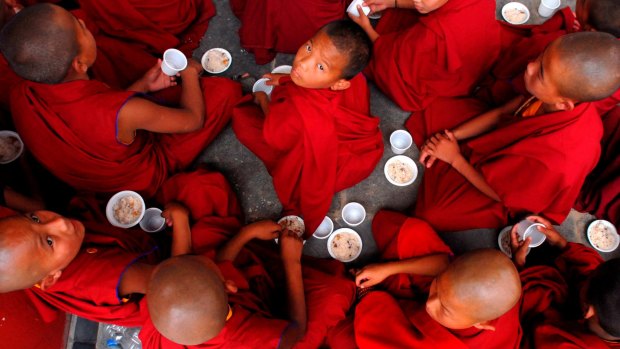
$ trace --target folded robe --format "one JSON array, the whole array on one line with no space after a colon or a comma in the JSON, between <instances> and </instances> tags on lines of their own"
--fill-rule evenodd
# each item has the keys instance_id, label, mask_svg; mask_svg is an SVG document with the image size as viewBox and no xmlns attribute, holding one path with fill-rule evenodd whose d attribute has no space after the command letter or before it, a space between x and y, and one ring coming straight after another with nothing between
<instances>
[{"instance_id":1,"label":"folded robe","mask_svg":"<svg viewBox=\"0 0 620 349\"><path fill-rule=\"evenodd\" d=\"M475 228L499 228L507 225L508 218L532 213L542 215L558 223L563 221L573 205L586 176L594 167L599 157L602 128L600 117L591 103L580 103L571 111L562 111L531 117L505 116L496 129L473 139L464 141L461 145L462 154L483 176L492 189L499 195L501 202L497 202L483 194L448 164L439 160L425 172L414 211L414 216L424 219L439 231L457 231ZM460 99L445 102L438 106L437 117L457 111L474 115L479 111L479 102L475 100Z\"/></svg>"},{"instance_id":2,"label":"folded robe","mask_svg":"<svg viewBox=\"0 0 620 349\"><path fill-rule=\"evenodd\" d=\"M184 134L157 134L138 130L134 142L129 145L120 144L116 137L116 125L118 112L129 99L145 96L133 92L113 90L100 82L92 80L80 80L52 85L23 81L12 93L12 115L17 129L29 150L51 173L76 189L98 192L112 192L128 189L135 190L148 197L152 196L170 175L187 167L194 159L210 143L229 120L232 107L240 95L239 84L223 78L206 78L200 80L206 109L205 124L201 130Z\"/></svg>"},{"instance_id":3,"label":"folded robe","mask_svg":"<svg viewBox=\"0 0 620 349\"><path fill-rule=\"evenodd\" d=\"M383 153L383 143L378 118L371 116L369 110L369 92L364 77L360 74L351 80L351 87L343 91L334 91L327 89L308 89L297 86L289 78L280 80L282 85L274 89L271 98L269 115L264 116L260 108L253 103L251 96L243 99L233 112L233 128L239 140L263 161L273 179L275 189L286 213L301 215L306 223L306 238L312 235L328 211L334 194L358 183L371 174Z\"/></svg>"}]
</instances>

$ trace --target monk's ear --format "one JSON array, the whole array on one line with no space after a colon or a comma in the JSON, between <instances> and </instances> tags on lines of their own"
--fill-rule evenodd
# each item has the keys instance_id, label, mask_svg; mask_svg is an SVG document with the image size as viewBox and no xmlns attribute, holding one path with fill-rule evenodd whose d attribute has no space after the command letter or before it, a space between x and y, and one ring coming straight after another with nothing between
<instances>
[{"instance_id":1,"label":"monk's ear","mask_svg":"<svg viewBox=\"0 0 620 349\"><path fill-rule=\"evenodd\" d=\"M340 79L331 86L330 89L336 91L345 90L349 88L351 84L349 80L344 79Z\"/></svg>"},{"instance_id":2,"label":"monk's ear","mask_svg":"<svg viewBox=\"0 0 620 349\"><path fill-rule=\"evenodd\" d=\"M88 69L88 65L82 62L79 55L78 54L72 61L70 68L72 70L76 73L81 74L86 74Z\"/></svg>"},{"instance_id":3,"label":"monk's ear","mask_svg":"<svg viewBox=\"0 0 620 349\"><path fill-rule=\"evenodd\" d=\"M495 326L492 325L490 321L483 321L485 322L480 322L473 325L473 327L483 330L495 331Z\"/></svg>"},{"instance_id":4,"label":"monk's ear","mask_svg":"<svg viewBox=\"0 0 620 349\"><path fill-rule=\"evenodd\" d=\"M571 99L567 98L563 98L560 102L556 102L554 105L556 110L563 110L570 111L574 109L576 102Z\"/></svg>"},{"instance_id":5,"label":"monk's ear","mask_svg":"<svg viewBox=\"0 0 620 349\"><path fill-rule=\"evenodd\" d=\"M231 280L226 280L224 283L225 288L227 293L235 294L238 290L238 288L235 282Z\"/></svg>"},{"instance_id":6,"label":"monk's ear","mask_svg":"<svg viewBox=\"0 0 620 349\"><path fill-rule=\"evenodd\" d=\"M45 290L54 285L58 280L62 274L62 273L63 272L60 270L53 272L48 275L42 280L39 283L39 287L41 290Z\"/></svg>"},{"instance_id":7,"label":"monk's ear","mask_svg":"<svg viewBox=\"0 0 620 349\"><path fill-rule=\"evenodd\" d=\"M584 317L585 319L589 319L591 318L595 315L595 311L593 306L592 305L588 305Z\"/></svg>"}]
</instances>

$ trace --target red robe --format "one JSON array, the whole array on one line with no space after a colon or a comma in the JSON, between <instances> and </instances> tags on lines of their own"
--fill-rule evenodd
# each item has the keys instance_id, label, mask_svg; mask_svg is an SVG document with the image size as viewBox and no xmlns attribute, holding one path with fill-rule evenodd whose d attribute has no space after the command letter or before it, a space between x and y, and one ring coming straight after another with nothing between
<instances>
[{"instance_id":1,"label":"red robe","mask_svg":"<svg viewBox=\"0 0 620 349\"><path fill-rule=\"evenodd\" d=\"M500 54L500 26L495 18L495 0L462 0L460 1L449 1L439 9L427 15L420 15L415 24L404 30L381 35L373 44L373 58L364 73L389 97L405 111L418 111L425 108L434 98L443 96L452 97L469 95L478 81L487 73ZM380 23L392 21L394 16L387 13ZM405 17L412 18L411 13L401 12ZM393 28L382 29L388 31Z\"/></svg>"},{"instance_id":2,"label":"red robe","mask_svg":"<svg viewBox=\"0 0 620 349\"><path fill-rule=\"evenodd\" d=\"M344 18L347 4L346 0L231 0L230 5L234 13L241 20L241 26L239 30L239 35L242 47L255 55L256 64L266 64L274 58L277 52L290 53L295 53L303 43L309 39L324 25L335 20Z\"/></svg>"},{"instance_id":3,"label":"red robe","mask_svg":"<svg viewBox=\"0 0 620 349\"><path fill-rule=\"evenodd\" d=\"M80 80L53 85L41 84L26 81L13 90L12 113L16 128L28 148L43 165L58 178L77 189L98 192L112 192L129 189L138 191L148 197L152 196L168 176L187 167L205 148L228 122L233 104L240 95L239 85L225 78L208 78L201 80L206 109L206 121L202 129L192 133L172 135L139 131L132 145L124 145L116 140L116 124L118 112L127 100L139 94L133 92L116 91L97 81L91 80Z\"/></svg>"},{"instance_id":4,"label":"red robe","mask_svg":"<svg viewBox=\"0 0 620 349\"><path fill-rule=\"evenodd\" d=\"M594 168L600 153L600 141L602 134L602 126L599 117L592 103L580 103L572 110L527 117L505 116L496 129L461 144L462 154L483 176L492 189L499 195L501 202L497 202L483 194L448 164L439 160L430 168L425 171L413 215L425 220L438 231L458 231L475 228L497 228L506 226L509 218L531 213L540 214L556 222L562 222L570 210L587 175ZM442 104L444 112L461 111L465 114L474 115L479 111L479 101L461 100ZM472 104L475 112L471 112Z\"/></svg>"},{"instance_id":5,"label":"red robe","mask_svg":"<svg viewBox=\"0 0 620 349\"><path fill-rule=\"evenodd\" d=\"M273 179L275 189L286 213L300 215L304 218L307 238L312 235L328 211L335 193L355 185L371 174L383 153L383 143L378 118L370 116L369 105L369 93L365 79L361 74L351 80L351 87L343 91L334 91L327 89L306 89L298 86L288 79L281 81L282 86L274 88L269 115L264 116L260 108L253 103L251 96L244 99L233 111L233 128L239 140L263 161Z\"/></svg>"},{"instance_id":6,"label":"red robe","mask_svg":"<svg viewBox=\"0 0 620 349\"><path fill-rule=\"evenodd\" d=\"M569 243L556 260L553 266L537 266L528 268L521 272L521 277L523 284L523 302L521 306L521 322L529 329L524 348L591 348L596 349L619 348L620 344L605 342L587 329L582 317L582 309L578 309L582 303L579 299L588 277L603 261L599 254L590 248L578 243Z\"/></svg>"}]
</instances>

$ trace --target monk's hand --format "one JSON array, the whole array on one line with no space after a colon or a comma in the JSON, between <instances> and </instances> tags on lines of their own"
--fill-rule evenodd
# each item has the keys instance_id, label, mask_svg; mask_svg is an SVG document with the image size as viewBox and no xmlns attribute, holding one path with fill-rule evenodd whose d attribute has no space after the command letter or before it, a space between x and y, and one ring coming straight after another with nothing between
<instances>
[{"instance_id":1,"label":"monk's hand","mask_svg":"<svg viewBox=\"0 0 620 349\"><path fill-rule=\"evenodd\" d=\"M421 149L419 160L419 162L423 164L426 168L430 168L433 165L437 158L430 153L427 149L425 144Z\"/></svg>"},{"instance_id":2,"label":"monk's hand","mask_svg":"<svg viewBox=\"0 0 620 349\"><path fill-rule=\"evenodd\" d=\"M394 7L395 3L394 0L365 0L362 5L369 7L373 13L379 12L384 10L388 8Z\"/></svg>"},{"instance_id":3,"label":"monk's hand","mask_svg":"<svg viewBox=\"0 0 620 349\"><path fill-rule=\"evenodd\" d=\"M539 226L537 228L540 232L544 234L548 243L552 246L560 249L564 249L567 245L567 241L560 233L556 231L551 222L544 218L540 216L533 215L526 218L534 222L543 224L545 226L544 228Z\"/></svg>"},{"instance_id":4,"label":"monk's hand","mask_svg":"<svg viewBox=\"0 0 620 349\"><path fill-rule=\"evenodd\" d=\"M286 76L290 76L290 74L276 74L268 73L261 76L264 78L270 79L264 83L267 85L270 86L280 86L280 80L281 78Z\"/></svg>"},{"instance_id":5,"label":"monk's hand","mask_svg":"<svg viewBox=\"0 0 620 349\"><path fill-rule=\"evenodd\" d=\"M355 16L349 13L348 15L351 20L357 24L363 29L364 29L367 33L369 29L372 29L372 25L369 19L362 9L362 6L358 5L357 4L357 8L359 15L360 16Z\"/></svg>"},{"instance_id":6,"label":"monk's hand","mask_svg":"<svg viewBox=\"0 0 620 349\"><path fill-rule=\"evenodd\" d=\"M149 69L141 79L141 81L144 87L142 92L154 92L173 86L177 85L176 77L172 76L173 77L168 76L162 72L161 68L162 60L158 59L157 63L153 67Z\"/></svg>"},{"instance_id":7,"label":"monk's hand","mask_svg":"<svg viewBox=\"0 0 620 349\"><path fill-rule=\"evenodd\" d=\"M390 275L389 271L385 264L371 264L357 271L355 279L356 285L361 288L373 286L380 283Z\"/></svg>"},{"instance_id":8,"label":"monk's hand","mask_svg":"<svg viewBox=\"0 0 620 349\"><path fill-rule=\"evenodd\" d=\"M443 133L438 133L427 140L422 149L423 155L426 153L451 165L458 159L462 157L457 140L452 132L446 129ZM424 162L422 156L420 161Z\"/></svg>"},{"instance_id":9,"label":"monk's hand","mask_svg":"<svg viewBox=\"0 0 620 349\"><path fill-rule=\"evenodd\" d=\"M242 233L247 234L251 237L262 240L272 240L279 237L277 236L280 234L281 226L275 222L271 220L263 220L247 225L242 228Z\"/></svg>"},{"instance_id":10,"label":"monk's hand","mask_svg":"<svg viewBox=\"0 0 620 349\"><path fill-rule=\"evenodd\" d=\"M303 239L294 232L288 229L284 229L280 234L279 241L281 252L281 258L284 263L300 262L303 248Z\"/></svg>"},{"instance_id":11,"label":"monk's hand","mask_svg":"<svg viewBox=\"0 0 620 349\"><path fill-rule=\"evenodd\" d=\"M524 267L531 240L531 237L527 237L525 240L521 240L517 232L517 225L515 224L512 229L510 233L510 242L512 257L514 263L518 269L522 269Z\"/></svg>"},{"instance_id":12,"label":"monk's hand","mask_svg":"<svg viewBox=\"0 0 620 349\"><path fill-rule=\"evenodd\" d=\"M269 99L268 95L264 92L263 91L253 92L254 102L254 103L260 106L264 103L269 103Z\"/></svg>"},{"instance_id":13,"label":"monk's hand","mask_svg":"<svg viewBox=\"0 0 620 349\"><path fill-rule=\"evenodd\" d=\"M166 224L169 226L173 226L176 224L186 223L189 222L189 210L183 205L177 202L169 202L165 207L164 212L163 210L162 215L166 220Z\"/></svg>"}]
</instances>

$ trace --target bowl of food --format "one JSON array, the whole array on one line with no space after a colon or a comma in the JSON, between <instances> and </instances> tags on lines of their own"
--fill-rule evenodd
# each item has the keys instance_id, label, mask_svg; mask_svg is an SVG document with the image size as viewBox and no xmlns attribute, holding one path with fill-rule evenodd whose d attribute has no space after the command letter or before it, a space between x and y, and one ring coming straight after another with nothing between
<instances>
[{"instance_id":1,"label":"bowl of food","mask_svg":"<svg viewBox=\"0 0 620 349\"><path fill-rule=\"evenodd\" d=\"M323 239L328 238L333 231L334 226L333 222L330 218L326 216L318 227L313 234L314 237L318 239Z\"/></svg>"},{"instance_id":2,"label":"bowl of food","mask_svg":"<svg viewBox=\"0 0 620 349\"><path fill-rule=\"evenodd\" d=\"M327 244L328 251L331 257L342 262L350 262L358 258L361 253L363 246L362 240L358 233L352 229L348 228L342 228L333 232L328 239Z\"/></svg>"},{"instance_id":3,"label":"bowl of food","mask_svg":"<svg viewBox=\"0 0 620 349\"><path fill-rule=\"evenodd\" d=\"M511 24L516 25L520 25L526 23L530 17L530 13L528 8L523 4L519 2L509 2L502 7L501 14L505 21Z\"/></svg>"},{"instance_id":4,"label":"bowl of food","mask_svg":"<svg viewBox=\"0 0 620 349\"><path fill-rule=\"evenodd\" d=\"M0 133L0 164L6 164L11 162L17 159L22 154L24 149L24 145L19 135L15 132L7 130L2 130Z\"/></svg>"},{"instance_id":5,"label":"bowl of food","mask_svg":"<svg viewBox=\"0 0 620 349\"><path fill-rule=\"evenodd\" d=\"M145 211L145 205L144 201L140 195L133 191L121 191L110 198L106 207L106 216L109 222L114 226L124 228L129 228L138 224L143 218Z\"/></svg>"},{"instance_id":6,"label":"bowl of food","mask_svg":"<svg viewBox=\"0 0 620 349\"><path fill-rule=\"evenodd\" d=\"M620 245L620 238L615 227L611 222L604 220L595 220L588 226L587 233L587 237L591 245L596 249L602 252L612 252Z\"/></svg>"},{"instance_id":7,"label":"bowl of food","mask_svg":"<svg viewBox=\"0 0 620 349\"><path fill-rule=\"evenodd\" d=\"M411 158L403 155L398 155L388 159L384 167L384 173L388 181L392 184L398 186L406 186L412 184L418 176L418 170L416 164Z\"/></svg>"},{"instance_id":8,"label":"bowl of food","mask_svg":"<svg viewBox=\"0 0 620 349\"><path fill-rule=\"evenodd\" d=\"M511 241L511 234L510 234L513 226L507 226L501 230L498 236L498 243L500 250L510 258L512 258ZM531 248L528 246L527 254L529 254Z\"/></svg>"},{"instance_id":9,"label":"bowl of food","mask_svg":"<svg viewBox=\"0 0 620 349\"><path fill-rule=\"evenodd\" d=\"M287 229L295 233L300 237L303 237L305 230L305 224L302 218L298 216L294 215L290 215L280 218L277 222L283 229ZM274 242L278 243L278 238L276 238ZM305 245L305 239L304 242Z\"/></svg>"},{"instance_id":10,"label":"bowl of food","mask_svg":"<svg viewBox=\"0 0 620 349\"><path fill-rule=\"evenodd\" d=\"M218 74L223 72L227 70L231 65L232 61L232 57L230 53L226 50L222 48L212 48L205 52L201 58L201 62L203 69L208 72L214 74Z\"/></svg>"}]
</instances>

